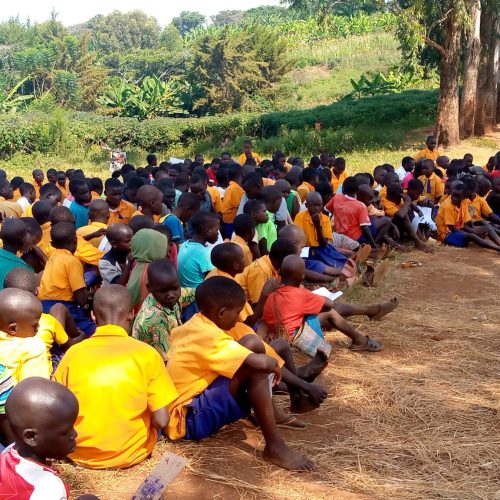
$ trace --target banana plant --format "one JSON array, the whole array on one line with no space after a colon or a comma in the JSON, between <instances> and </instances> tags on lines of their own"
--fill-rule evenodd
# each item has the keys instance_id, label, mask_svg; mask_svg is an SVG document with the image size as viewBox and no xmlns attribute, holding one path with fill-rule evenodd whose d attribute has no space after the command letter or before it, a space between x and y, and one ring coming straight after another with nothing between
<instances>
[{"instance_id":1,"label":"banana plant","mask_svg":"<svg viewBox=\"0 0 500 500\"><path fill-rule=\"evenodd\" d=\"M30 77L27 76L16 84L12 89L8 90L0 87L0 113L9 113L14 114L20 109L28 104L28 102L35 98L31 95L19 94L18 91Z\"/></svg>"}]
</instances>

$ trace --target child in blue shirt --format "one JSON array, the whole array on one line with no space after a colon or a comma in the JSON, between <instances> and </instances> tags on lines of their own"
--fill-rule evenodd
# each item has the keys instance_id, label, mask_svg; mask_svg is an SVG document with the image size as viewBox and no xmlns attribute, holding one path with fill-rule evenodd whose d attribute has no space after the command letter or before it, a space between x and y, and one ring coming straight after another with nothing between
<instances>
[{"instance_id":1,"label":"child in blue shirt","mask_svg":"<svg viewBox=\"0 0 500 500\"><path fill-rule=\"evenodd\" d=\"M220 219L216 214L208 212L199 212L189 220L192 237L180 246L178 258L178 269L181 286L185 288L197 288L204 280L206 275L213 267L211 260L211 250L205 246L208 242L212 244L218 241L220 223Z\"/></svg>"}]
</instances>

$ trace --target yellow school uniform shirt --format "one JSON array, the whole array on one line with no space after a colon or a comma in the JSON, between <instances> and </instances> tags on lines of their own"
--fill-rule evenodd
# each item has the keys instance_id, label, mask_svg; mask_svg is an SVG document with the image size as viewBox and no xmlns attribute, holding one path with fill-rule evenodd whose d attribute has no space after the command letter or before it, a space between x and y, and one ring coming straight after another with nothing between
<instances>
[{"instance_id":1,"label":"yellow school uniform shirt","mask_svg":"<svg viewBox=\"0 0 500 500\"><path fill-rule=\"evenodd\" d=\"M45 344L41 339L36 337L20 338L13 336L0 330L0 363L5 365L16 383L18 383L26 378L37 376L46 378L50 378L50 371Z\"/></svg>"},{"instance_id":2,"label":"yellow school uniform shirt","mask_svg":"<svg viewBox=\"0 0 500 500\"><path fill-rule=\"evenodd\" d=\"M116 209L110 209L110 217L108 221L108 226L115 223L122 223L128 225L132 216L136 210L134 206L130 203L122 199Z\"/></svg>"},{"instance_id":3,"label":"yellow school uniform shirt","mask_svg":"<svg viewBox=\"0 0 500 500\"><path fill-rule=\"evenodd\" d=\"M226 377L231 379L252 352L237 342L228 334L222 330L214 323L199 312L187 322L179 327L173 329L170 336L170 348L168 353L167 370L180 396L169 406L170 416L167 432L170 439L176 440L186 436L186 405L190 403L192 399L200 394L220 376Z\"/></svg>"},{"instance_id":4,"label":"yellow school uniform shirt","mask_svg":"<svg viewBox=\"0 0 500 500\"><path fill-rule=\"evenodd\" d=\"M279 279L279 272L274 268L268 255L266 255L256 260L249 266L244 269L242 273L236 276L235 279L244 290L247 300L251 304L256 304L259 300L265 283L270 279Z\"/></svg>"},{"instance_id":5,"label":"yellow school uniform shirt","mask_svg":"<svg viewBox=\"0 0 500 500\"><path fill-rule=\"evenodd\" d=\"M92 201L95 200L101 199L102 198L101 195L100 195L96 192L95 191L91 191L91 195Z\"/></svg>"},{"instance_id":6,"label":"yellow school uniform shirt","mask_svg":"<svg viewBox=\"0 0 500 500\"><path fill-rule=\"evenodd\" d=\"M38 338L44 342L50 373L52 373L52 361L50 351L55 341L59 345L63 345L68 342L69 338L61 323L53 316L49 314L42 313L40 318L39 325L36 336Z\"/></svg>"},{"instance_id":7,"label":"yellow school uniform shirt","mask_svg":"<svg viewBox=\"0 0 500 500\"><path fill-rule=\"evenodd\" d=\"M46 222L41 226L42 232L42 237L38 245L38 246L44 253L44 254L48 256L51 248L51 238L50 234L51 228L51 224L50 222Z\"/></svg>"},{"instance_id":8,"label":"yellow school uniform shirt","mask_svg":"<svg viewBox=\"0 0 500 500\"><path fill-rule=\"evenodd\" d=\"M77 237L77 249L75 252L74 256L81 261L82 264L88 264L93 266L97 266L100 260L104 254L104 252L95 247L89 242L85 241L83 238ZM50 257L56 249L50 245L47 249L46 255ZM49 229L49 239L50 237L50 227Z\"/></svg>"},{"instance_id":9,"label":"yellow school uniform shirt","mask_svg":"<svg viewBox=\"0 0 500 500\"><path fill-rule=\"evenodd\" d=\"M28 205L22 214L22 217L33 217L33 211L32 213L33 204L29 204L31 205Z\"/></svg>"},{"instance_id":10,"label":"yellow school uniform shirt","mask_svg":"<svg viewBox=\"0 0 500 500\"><path fill-rule=\"evenodd\" d=\"M424 186L423 198L428 198L435 202L444 194L444 190L445 186L441 178L439 177L433 172L429 178L425 176L420 176L419 178Z\"/></svg>"},{"instance_id":11,"label":"yellow school uniform shirt","mask_svg":"<svg viewBox=\"0 0 500 500\"><path fill-rule=\"evenodd\" d=\"M16 202L11 200L7 200L3 197L0 197L0 214L5 218L20 218L23 214L23 210L21 206Z\"/></svg>"},{"instance_id":12,"label":"yellow school uniform shirt","mask_svg":"<svg viewBox=\"0 0 500 500\"><path fill-rule=\"evenodd\" d=\"M32 184L34 187L36 195L36 200L39 200L40 198L40 190L41 186L35 181L33 181Z\"/></svg>"},{"instance_id":13,"label":"yellow school uniform shirt","mask_svg":"<svg viewBox=\"0 0 500 500\"><path fill-rule=\"evenodd\" d=\"M116 325L99 326L92 337L71 347L61 361L54 376L55 380L69 388L79 400L79 415L75 428L78 433L76 450L68 456L77 464L94 469L128 467L143 461L152 451L157 441L157 430L151 426L151 413L166 406L177 398L178 394L166 370L162 358L154 348L129 336L126 330Z\"/></svg>"},{"instance_id":14,"label":"yellow school uniform shirt","mask_svg":"<svg viewBox=\"0 0 500 500\"><path fill-rule=\"evenodd\" d=\"M312 217L307 210L298 213L293 223L302 228L306 236L306 246L313 247L318 247L319 243L316 228L312 219ZM322 213L320 215L322 232L325 239L331 242L333 239L333 234L330 220L328 216Z\"/></svg>"},{"instance_id":15,"label":"yellow school uniform shirt","mask_svg":"<svg viewBox=\"0 0 500 500\"><path fill-rule=\"evenodd\" d=\"M453 225L456 229L461 229L465 224L471 220L471 217L468 208L469 204L468 200L463 200L459 208L451 202L451 198L448 198L439 208L436 219L438 241L443 241L450 232L448 225Z\"/></svg>"},{"instance_id":16,"label":"yellow school uniform shirt","mask_svg":"<svg viewBox=\"0 0 500 500\"><path fill-rule=\"evenodd\" d=\"M76 232L78 237L83 238L88 235L96 232L100 229L107 229L108 225L103 223L94 221L89 224L85 226L80 227ZM95 247L98 248L101 242L104 237L104 234L103 236L89 240L87 241Z\"/></svg>"},{"instance_id":17,"label":"yellow school uniform shirt","mask_svg":"<svg viewBox=\"0 0 500 500\"><path fill-rule=\"evenodd\" d=\"M345 171L337 178L335 174L332 171L332 176L331 183L333 190L334 194L337 193L339 187L344 184L345 179L350 175Z\"/></svg>"},{"instance_id":18,"label":"yellow school uniform shirt","mask_svg":"<svg viewBox=\"0 0 500 500\"><path fill-rule=\"evenodd\" d=\"M19 189L15 189L14 191L13 189L13 196L12 201L16 202L21 198L21 194Z\"/></svg>"},{"instance_id":19,"label":"yellow school uniform shirt","mask_svg":"<svg viewBox=\"0 0 500 500\"><path fill-rule=\"evenodd\" d=\"M136 216L142 216L145 214L140 210L136 210L132 215L131 219L132 218ZM161 218L161 215L153 215L152 218L154 222L158 224ZM109 220L108 223L109 225Z\"/></svg>"},{"instance_id":20,"label":"yellow school uniform shirt","mask_svg":"<svg viewBox=\"0 0 500 500\"><path fill-rule=\"evenodd\" d=\"M223 222L226 223L232 224L236 216L244 191L242 187L234 181L230 181L229 185L224 194L222 205L222 214Z\"/></svg>"},{"instance_id":21,"label":"yellow school uniform shirt","mask_svg":"<svg viewBox=\"0 0 500 500\"><path fill-rule=\"evenodd\" d=\"M269 186L274 186L276 182L275 180L268 178L264 178L266 177L262 178L263 184L264 187Z\"/></svg>"},{"instance_id":22,"label":"yellow school uniform shirt","mask_svg":"<svg viewBox=\"0 0 500 500\"><path fill-rule=\"evenodd\" d=\"M257 165L261 165L260 164L262 160L260 156L256 153L252 152L252 157L256 162ZM239 158L239 163L240 165L244 165L246 161L246 155L243 153L242 153Z\"/></svg>"},{"instance_id":23,"label":"yellow school uniform shirt","mask_svg":"<svg viewBox=\"0 0 500 500\"><path fill-rule=\"evenodd\" d=\"M473 221L477 221L484 218L488 218L493 212L491 208L484 197L482 197L476 194L474 200L470 201L469 206L469 210Z\"/></svg>"},{"instance_id":24,"label":"yellow school uniform shirt","mask_svg":"<svg viewBox=\"0 0 500 500\"><path fill-rule=\"evenodd\" d=\"M384 210L385 214L389 217L393 218L396 213L402 208L404 204L404 200L401 200L399 204L397 204L387 198L383 198L385 199L382 199L381 204Z\"/></svg>"},{"instance_id":25,"label":"yellow school uniform shirt","mask_svg":"<svg viewBox=\"0 0 500 500\"><path fill-rule=\"evenodd\" d=\"M236 244L242 248L244 256L245 266L246 267L250 265L253 261L253 255L249 247L247 242L242 238L240 236L234 235L232 236L231 242Z\"/></svg>"},{"instance_id":26,"label":"yellow school uniform shirt","mask_svg":"<svg viewBox=\"0 0 500 500\"><path fill-rule=\"evenodd\" d=\"M226 332L235 340L238 341L246 335L257 335L255 331L251 327L244 323L249 316L253 315L253 307L246 301L245 305L239 316L239 321L232 329ZM284 364L284 361L269 344L263 341L266 355L275 358L281 368ZM211 277L219 276L228 278L236 281L235 277L216 268L209 272L205 279L205 280Z\"/></svg>"},{"instance_id":27,"label":"yellow school uniform shirt","mask_svg":"<svg viewBox=\"0 0 500 500\"><path fill-rule=\"evenodd\" d=\"M371 204L367 207L368 211L368 215L370 216L379 217L383 217L385 214L384 210L377 209L373 204Z\"/></svg>"},{"instance_id":28,"label":"yellow school uniform shirt","mask_svg":"<svg viewBox=\"0 0 500 500\"><path fill-rule=\"evenodd\" d=\"M442 194L444 195L440 198L439 203L440 206L443 205L444 202L450 198L450 194Z\"/></svg>"},{"instance_id":29,"label":"yellow school uniform shirt","mask_svg":"<svg viewBox=\"0 0 500 500\"><path fill-rule=\"evenodd\" d=\"M426 146L426 148L420 151L416 154L414 158L415 162L417 162L421 159L432 159L435 163L437 159L440 155L441 156L437 148L433 151L429 150Z\"/></svg>"},{"instance_id":30,"label":"yellow school uniform shirt","mask_svg":"<svg viewBox=\"0 0 500 500\"><path fill-rule=\"evenodd\" d=\"M42 277L39 290L39 296L40 300L50 300L73 301L73 292L85 288L84 274L83 267L79 259L66 249L54 249L47 262Z\"/></svg>"},{"instance_id":31,"label":"yellow school uniform shirt","mask_svg":"<svg viewBox=\"0 0 500 500\"><path fill-rule=\"evenodd\" d=\"M68 184L64 185L66 186L61 186L58 182L56 185L59 189L61 193L61 200L63 200L63 201L67 198L70 193L69 194Z\"/></svg>"},{"instance_id":32,"label":"yellow school uniform shirt","mask_svg":"<svg viewBox=\"0 0 500 500\"><path fill-rule=\"evenodd\" d=\"M209 186L208 185L207 190L211 197L212 201L212 205L215 213L221 213L222 211L222 199L219 190L214 186Z\"/></svg>"},{"instance_id":33,"label":"yellow school uniform shirt","mask_svg":"<svg viewBox=\"0 0 500 500\"><path fill-rule=\"evenodd\" d=\"M383 186L380 191L379 194L379 199L382 200L387 197L387 186Z\"/></svg>"},{"instance_id":34,"label":"yellow school uniform shirt","mask_svg":"<svg viewBox=\"0 0 500 500\"><path fill-rule=\"evenodd\" d=\"M304 203L309 193L315 191L315 190L314 186L307 182L303 182L302 184L297 187L297 193L299 196L302 203Z\"/></svg>"}]
</instances>

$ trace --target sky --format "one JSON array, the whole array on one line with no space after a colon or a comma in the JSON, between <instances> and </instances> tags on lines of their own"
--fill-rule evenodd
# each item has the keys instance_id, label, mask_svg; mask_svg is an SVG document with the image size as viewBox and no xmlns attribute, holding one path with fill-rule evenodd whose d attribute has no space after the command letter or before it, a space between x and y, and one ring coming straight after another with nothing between
<instances>
[{"instance_id":1,"label":"sky","mask_svg":"<svg viewBox=\"0 0 500 500\"><path fill-rule=\"evenodd\" d=\"M24 0L20 2L1 0L2 5L0 11L0 22L17 15L23 21L29 18L34 22L40 22L48 19L53 8L58 14L57 19L67 26L82 23L97 14L108 14L114 10L125 12L138 9L143 11L147 14L156 17L162 26L167 24L182 11L197 11L207 16L213 15L222 10L245 10L263 5L279 5L279 0L183 0L179 2L170 0L85 0L81 1L55 0Z\"/></svg>"}]
</instances>

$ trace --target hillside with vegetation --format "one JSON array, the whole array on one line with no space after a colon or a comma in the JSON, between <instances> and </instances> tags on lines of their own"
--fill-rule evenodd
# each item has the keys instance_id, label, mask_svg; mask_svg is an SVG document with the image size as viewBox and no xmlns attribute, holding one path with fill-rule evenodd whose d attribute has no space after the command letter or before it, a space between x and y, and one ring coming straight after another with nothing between
<instances>
[{"instance_id":1,"label":"hillside with vegetation","mask_svg":"<svg viewBox=\"0 0 500 500\"><path fill-rule=\"evenodd\" d=\"M417 36L412 42L407 24L417 15L416 5L402 12L399 6L377 1L340 2L335 11L323 8L328 2L289 2L289 7L263 7L246 11L223 11L209 20L195 12L184 12L163 28L156 19L138 11L97 16L78 26L62 26L54 12L48 21L33 25L14 18L0 25L0 159L18 167L83 163L101 165L107 160L109 148L124 148L132 159L147 151L176 156L191 155L197 150L208 155L219 154L222 148L237 152L244 138L252 137L266 155L276 149L305 156L322 151L344 152L399 148L407 139L407 131L430 125L436 120L439 84L438 57L427 54Z\"/></svg>"}]
</instances>

